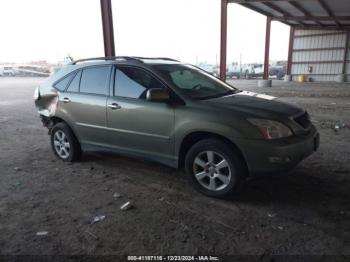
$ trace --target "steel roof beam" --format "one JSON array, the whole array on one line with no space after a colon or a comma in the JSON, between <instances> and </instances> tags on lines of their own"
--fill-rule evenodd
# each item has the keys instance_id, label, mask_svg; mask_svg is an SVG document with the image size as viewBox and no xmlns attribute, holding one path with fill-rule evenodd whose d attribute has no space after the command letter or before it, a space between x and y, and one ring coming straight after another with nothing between
<instances>
[{"instance_id":1,"label":"steel roof beam","mask_svg":"<svg viewBox=\"0 0 350 262\"><path fill-rule=\"evenodd\" d=\"M328 30L337 30L346 31L350 31L350 26L346 25L342 25L338 26L334 25L325 25L323 28L323 29ZM295 28L300 29L308 29L312 30L313 29L320 29L320 27L319 26L311 25L304 26L302 25L296 25Z\"/></svg>"},{"instance_id":2,"label":"steel roof beam","mask_svg":"<svg viewBox=\"0 0 350 262\"><path fill-rule=\"evenodd\" d=\"M327 16L334 17L334 15L332 11L330 9L325 3L323 0L317 0L317 1L325 12L329 15ZM339 28L340 24L337 20L334 20L334 21Z\"/></svg>"},{"instance_id":3,"label":"steel roof beam","mask_svg":"<svg viewBox=\"0 0 350 262\"><path fill-rule=\"evenodd\" d=\"M276 11L283 15L283 17L287 16L291 15L290 14L277 6L271 2L264 2L261 4L263 4L271 9ZM300 24L305 25L304 23L300 22L297 23Z\"/></svg>"},{"instance_id":4,"label":"steel roof beam","mask_svg":"<svg viewBox=\"0 0 350 262\"><path fill-rule=\"evenodd\" d=\"M280 13L284 16L286 16L290 15L290 14L280 8L271 2L263 2L262 4L266 5L267 6L271 9L276 11Z\"/></svg>"},{"instance_id":5,"label":"steel roof beam","mask_svg":"<svg viewBox=\"0 0 350 262\"><path fill-rule=\"evenodd\" d=\"M286 2L289 0L228 0L229 3L233 3L244 4L249 3L247 4L252 3L267 3L271 2L270 3L282 2ZM304 2L308 0L306 0L293 0L299 2ZM312 1L314 0L310 0L308 1Z\"/></svg>"},{"instance_id":6,"label":"steel roof beam","mask_svg":"<svg viewBox=\"0 0 350 262\"><path fill-rule=\"evenodd\" d=\"M252 10L257 12L266 16L272 16L272 14L259 9L253 6L248 3L243 3L239 4L241 5Z\"/></svg>"},{"instance_id":7,"label":"steel roof beam","mask_svg":"<svg viewBox=\"0 0 350 262\"><path fill-rule=\"evenodd\" d=\"M286 21L284 20L299 21L332 21L339 20L350 21L350 16L284 16L282 17L273 17L274 20L279 20Z\"/></svg>"},{"instance_id":8,"label":"steel roof beam","mask_svg":"<svg viewBox=\"0 0 350 262\"><path fill-rule=\"evenodd\" d=\"M304 16L311 16L311 14L296 1L288 1L288 3L298 10L302 13L303 13ZM318 21L313 21L320 26L323 26L323 24Z\"/></svg>"},{"instance_id":9,"label":"steel roof beam","mask_svg":"<svg viewBox=\"0 0 350 262\"><path fill-rule=\"evenodd\" d=\"M270 16L273 17L271 13L266 12L253 6L248 3L246 3L242 4L244 3L240 4L240 5L252 10L258 13L262 14L266 16ZM284 21L279 21L289 26L293 26L297 24L291 24Z\"/></svg>"}]
</instances>

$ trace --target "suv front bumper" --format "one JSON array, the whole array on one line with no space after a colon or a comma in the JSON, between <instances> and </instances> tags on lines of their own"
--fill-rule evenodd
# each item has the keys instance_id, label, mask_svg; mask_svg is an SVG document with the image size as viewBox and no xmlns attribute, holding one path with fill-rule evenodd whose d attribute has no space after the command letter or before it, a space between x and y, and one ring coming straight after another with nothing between
<instances>
[{"instance_id":1,"label":"suv front bumper","mask_svg":"<svg viewBox=\"0 0 350 262\"><path fill-rule=\"evenodd\" d=\"M270 173L287 172L294 168L296 165L309 156L319 148L320 140L320 136L315 127L313 125L309 132L303 136L297 136L275 140L248 140L240 141L239 146L246 160L250 174L259 174Z\"/></svg>"}]
</instances>

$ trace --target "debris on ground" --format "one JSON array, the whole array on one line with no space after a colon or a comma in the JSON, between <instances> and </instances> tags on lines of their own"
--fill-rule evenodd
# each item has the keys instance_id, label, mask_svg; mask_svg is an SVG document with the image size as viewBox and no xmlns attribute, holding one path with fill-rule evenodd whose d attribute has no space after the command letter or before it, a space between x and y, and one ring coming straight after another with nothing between
<instances>
[{"instance_id":1,"label":"debris on ground","mask_svg":"<svg viewBox=\"0 0 350 262\"><path fill-rule=\"evenodd\" d=\"M98 239L98 237L89 231L87 229L85 232L91 236L96 239Z\"/></svg>"},{"instance_id":2,"label":"debris on ground","mask_svg":"<svg viewBox=\"0 0 350 262\"><path fill-rule=\"evenodd\" d=\"M350 124L344 123L342 123L342 128L346 128L350 129Z\"/></svg>"},{"instance_id":3,"label":"debris on ground","mask_svg":"<svg viewBox=\"0 0 350 262\"><path fill-rule=\"evenodd\" d=\"M222 232L218 231L217 231L213 231L216 233L222 236L226 235Z\"/></svg>"},{"instance_id":4,"label":"debris on ground","mask_svg":"<svg viewBox=\"0 0 350 262\"><path fill-rule=\"evenodd\" d=\"M40 231L36 233L36 236L44 236L48 235L48 231Z\"/></svg>"},{"instance_id":5,"label":"debris on ground","mask_svg":"<svg viewBox=\"0 0 350 262\"><path fill-rule=\"evenodd\" d=\"M121 197L121 194L115 192L113 195L113 199L114 197L116 199Z\"/></svg>"},{"instance_id":6,"label":"debris on ground","mask_svg":"<svg viewBox=\"0 0 350 262\"><path fill-rule=\"evenodd\" d=\"M342 215L349 215L350 217L350 211L340 211L339 213Z\"/></svg>"},{"instance_id":7,"label":"debris on ground","mask_svg":"<svg viewBox=\"0 0 350 262\"><path fill-rule=\"evenodd\" d=\"M271 218L275 217L277 215L273 213L268 213L267 216Z\"/></svg>"},{"instance_id":8,"label":"debris on ground","mask_svg":"<svg viewBox=\"0 0 350 262\"><path fill-rule=\"evenodd\" d=\"M131 209L133 206L131 202L132 201L129 201L125 203L120 207L120 210L124 210L123 211Z\"/></svg>"},{"instance_id":9,"label":"debris on ground","mask_svg":"<svg viewBox=\"0 0 350 262\"><path fill-rule=\"evenodd\" d=\"M13 170L17 172L17 171L21 171L22 169L19 167L14 167Z\"/></svg>"},{"instance_id":10,"label":"debris on ground","mask_svg":"<svg viewBox=\"0 0 350 262\"><path fill-rule=\"evenodd\" d=\"M334 124L332 127L335 132L337 132L341 129L350 129L350 124L344 123L337 123L339 124Z\"/></svg>"},{"instance_id":11,"label":"debris on ground","mask_svg":"<svg viewBox=\"0 0 350 262\"><path fill-rule=\"evenodd\" d=\"M92 220L91 224L92 224L102 221L107 217L103 215L99 215L97 216Z\"/></svg>"}]
</instances>

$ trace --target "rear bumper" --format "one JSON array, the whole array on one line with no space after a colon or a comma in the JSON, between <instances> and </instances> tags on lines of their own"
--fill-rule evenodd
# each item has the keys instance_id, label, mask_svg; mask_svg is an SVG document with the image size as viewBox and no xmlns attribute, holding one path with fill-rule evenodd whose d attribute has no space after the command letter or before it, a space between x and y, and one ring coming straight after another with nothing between
<instances>
[{"instance_id":1,"label":"rear bumper","mask_svg":"<svg viewBox=\"0 0 350 262\"><path fill-rule=\"evenodd\" d=\"M242 141L239 146L246 160L250 174L254 175L259 174L286 172L294 168L296 165L309 156L318 149L320 142L320 138L319 134L313 125L308 134L304 136L285 138L286 139L270 140L245 140L242 144Z\"/></svg>"}]
</instances>

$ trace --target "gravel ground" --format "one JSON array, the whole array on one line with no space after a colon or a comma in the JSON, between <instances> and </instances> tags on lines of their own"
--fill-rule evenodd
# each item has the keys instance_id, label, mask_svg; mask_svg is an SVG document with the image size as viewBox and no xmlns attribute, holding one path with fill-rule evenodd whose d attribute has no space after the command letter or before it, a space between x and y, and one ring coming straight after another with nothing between
<instances>
[{"instance_id":1,"label":"gravel ground","mask_svg":"<svg viewBox=\"0 0 350 262\"><path fill-rule=\"evenodd\" d=\"M247 182L240 196L227 200L212 199L195 192L189 184L183 172L152 163L109 154L93 153L85 154L80 162L68 165L57 159L51 151L47 130L43 128L33 105L32 96L34 88L43 78L0 78L0 254L87 254L110 255L203 254L253 254L261 256L279 254L339 254L350 255L350 97L350 85L327 83L320 84L314 83L302 84L274 81L272 88L258 89L255 81L233 81L234 85L245 90L260 92L281 97L287 101L307 108L321 134L321 146L319 151L304 161L291 173L270 177L257 178ZM127 201L132 201L134 208L123 212L118 208ZM91 224L92 218L99 215L105 216L104 220ZM41 231L48 231L47 235L41 236L35 235ZM339 131L332 130L335 124L341 125ZM116 193L121 194L119 198L112 196Z\"/></svg>"}]
</instances>

